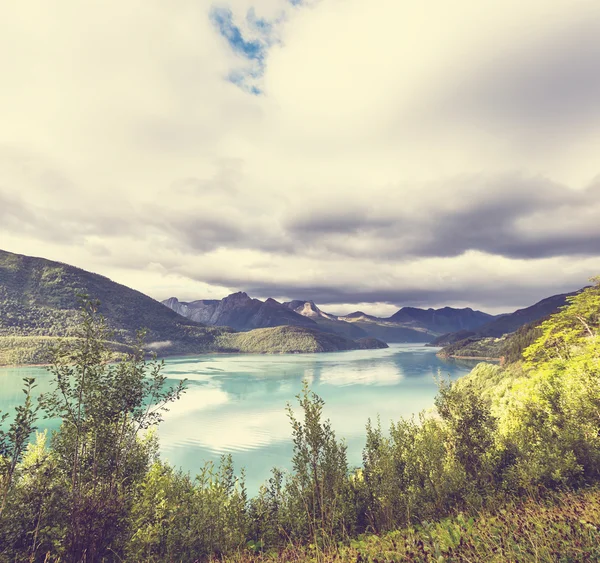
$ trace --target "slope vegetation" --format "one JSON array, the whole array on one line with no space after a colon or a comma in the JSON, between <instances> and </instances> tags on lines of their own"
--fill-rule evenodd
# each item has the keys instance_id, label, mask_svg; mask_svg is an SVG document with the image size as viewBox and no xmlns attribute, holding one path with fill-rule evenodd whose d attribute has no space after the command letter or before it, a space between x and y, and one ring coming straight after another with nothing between
<instances>
[{"instance_id":1,"label":"slope vegetation","mask_svg":"<svg viewBox=\"0 0 600 563\"><path fill-rule=\"evenodd\" d=\"M223 335L218 339L223 351L236 351L248 353L304 353L331 352L341 350L352 350L362 348L387 348L387 344L375 339L367 338L356 341L339 335L323 332L318 330L302 328L293 326L282 326L272 328L256 329L252 331Z\"/></svg>"}]
</instances>

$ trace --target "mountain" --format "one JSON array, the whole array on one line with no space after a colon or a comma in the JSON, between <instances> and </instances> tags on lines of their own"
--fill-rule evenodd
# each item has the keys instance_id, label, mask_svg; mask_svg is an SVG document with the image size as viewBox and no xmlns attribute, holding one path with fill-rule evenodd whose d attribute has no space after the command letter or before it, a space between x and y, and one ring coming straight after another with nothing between
<instances>
[{"instance_id":1,"label":"mountain","mask_svg":"<svg viewBox=\"0 0 600 563\"><path fill-rule=\"evenodd\" d=\"M38 336L55 337L70 336L76 324L79 304L77 294L85 294L100 301L100 313L104 315L111 329L115 331L115 340L122 342L135 337L136 331L143 326L147 329L149 342L161 342L171 340L179 342L196 342L207 343L224 330L209 328L183 318L165 308L152 298L100 275L58 262L0 251L0 334L4 336Z\"/></svg>"},{"instance_id":2,"label":"mountain","mask_svg":"<svg viewBox=\"0 0 600 563\"><path fill-rule=\"evenodd\" d=\"M364 330L351 324L338 320L336 316L321 311L314 302L297 300L285 303L281 303L269 297L265 302L249 297L245 292L238 292L230 295L221 300L201 300L189 302L181 302L175 297L169 298L161 303L187 318L213 326L229 326L240 331L280 326L297 326L315 329L353 339L364 338L369 336Z\"/></svg>"},{"instance_id":3,"label":"mountain","mask_svg":"<svg viewBox=\"0 0 600 563\"><path fill-rule=\"evenodd\" d=\"M175 296L161 303L186 317L213 326L229 326L242 331L258 328L281 326L301 326L312 328L353 339L369 337L397 343L405 342L414 343L429 342L441 334L459 330L475 328L495 318L491 315L470 309L456 309L448 307L436 310L405 307L389 318L379 318L359 311L343 316L334 315L321 310L313 301L296 300L280 303L270 298L265 301L250 298L246 293L239 292L228 296L221 300L201 300L190 302L180 302Z\"/></svg>"},{"instance_id":4,"label":"mountain","mask_svg":"<svg viewBox=\"0 0 600 563\"><path fill-rule=\"evenodd\" d=\"M279 326L297 326L315 329L349 338L354 340L367 337L380 339L386 342L428 342L438 333L430 334L427 329L412 322L409 327L386 319L381 319L361 313L354 313L343 318L323 311L312 301L294 300L289 302L281 303L271 298L263 301L249 297L246 293L239 292L230 295L221 300L200 300L189 302L181 302L175 296L161 302L166 306L189 319L204 323L211 326L229 326L240 331Z\"/></svg>"},{"instance_id":5,"label":"mountain","mask_svg":"<svg viewBox=\"0 0 600 563\"><path fill-rule=\"evenodd\" d=\"M425 329L409 327L387 320L367 315L354 316L353 314L345 316L339 318L361 329L370 336L384 341L390 343L426 343L432 340L436 336Z\"/></svg>"},{"instance_id":6,"label":"mountain","mask_svg":"<svg viewBox=\"0 0 600 563\"><path fill-rule=\"evenodd\" d=\"M125 351L139 328L147 328L147 348L156 350L160 355L191 354L226 351L230 352L241 351L246 344L232 328L207 326L186 318L146 295L99 275L69 265L40 258L29 257L0 250L0 365L15 364L40 363L47 360L47 350L61 338L73 336L78 322L79 294L85 294L100 301L99 311L106 319L109 326L114 332L114 342L110 345L117 351ZM327 341L321 347L331 350L357 349L367 346L376 347L381 343L327 339L309 328L310 320L283 307L289 316L296 316L302 324L294 335L296 351L303 351L302 346L306 345L306 352L319 348L314 341ZM283 352L289 347L279 334L267 333L256 339L255 352ZM269 302L261 311L266 317L274 304ZM242 295L234 299L244 300Z\"/></svg>"},{"instance_id":7,"label":"mountain","mask_svg":"<svg viewBox=\"0 0 600 563\"><path fill-rule=\"evenodd\" d=\"M302 316L310 319L316 323L320 330L345 336L354 339L370 336L365 330L358 326L347 322L334 315L324 312L312 301L305 301L296 300L282 304Z\"/></svg>"},{"instance_id":8,"label":"mountain","mask_svg":"<svg viewBox=\"0 0 600 563\"><path fill-rule=\"evenodd\" d=\"M517 310L510 314L504 315L480 327L476 332L478 336L493 336L498 337L516 331L519 327L532 322L537 321L557 312L561 306L566 305L568 296L576 295L579 291L555 295L544 299L531 306Z\"/></svg>"},{"instance_id":9,"label":"mountain","mask_svg":"<svg viewBox=\"0 0 600 563\"><path fill-rule=\"evenodd\" d=\"M317 323L310 319L295 312L286 306L273 299L268 299L264 302L250 297L245 292L239 292L230 295L221 300L200 300L187 303L178 301L178 299L173 297L162 302L165 305L180 314L192 320L214 326L229 326L237 330L244 331L260 328L265 328L285 325L318 328Z\"/></svg>"},{"instance_id":10,"label":"mountain","mask_svg":"<svg viewBox=\"0 0 600 563\"><path fill-rule=\"evenodd\" d=\"M441 334L459 330L469 329L478 327L493 319L493 316L470 308L458 309L447 307L440 309L422 309L411 307L404 307L388 318L378 318L359 311L338 318L362 328L369 335L387 342L429 342Z\"/></svg>"},{"instance_id":11,"label":"mountain","mask_svg":"<svg viewBox=\"0 0 600 563\"><path fill-rule=\"evenodd\" d=\"M438 354L445 357L501 358L506 362L516 361L520 356L521 352L539 336L538 325L544 320L567 304L567 298L576 294L580 291L555 295L544 299L531 306L517 310L512 313L501 316L485 324L474 331L460 331L443 335L430 343L431 346L444 346Z\"/></svg>"},{"instance_id":12,"label":"mountain","mask_svg":"<svg viewBox=\"0 0 600 563\"><path fill-rule=\"evenodd\" d=\"M338 335L317 330L294 326L279 326L279 327L259 329L228 335L222 339L224 350L227 351L227 343L231 341L232 351L254 353L258 352L295 353L305 353L328 352L344 350L386 348L389 346L381 341L370 338L365 338L354 340Z\"/></svg>"},{"instance_id":13,"label":"mountain","mask_svg":"<svg viewBox=\"0 0 600 563\"><path fill-rule=\"evenodd\" d=\"M482 337L472 336L449 343L437 354L446 358L478 359L500 360L503 365L515 362L521 359L523 351L535 341L542 333L538 325L550 316L525 324L512 333L505 334L499 337Z\"/></svg>"},{"instance_id":14,"label":"mountain","mask_svg":"<svg viewBox=\"0 0 600 563\"><path fill-rule=\"evenodd\" d=\"M404 307L386 320L392 323L399 324L404 326L424 329L431 333L438 334L453 332L461 330L473 330L493 320L495 317L486 313L468 308L457 309L450 307L446 307L439 309L428 308L427 310L413 307Z\"/></svg>"},{"instance_id":15,"label":"mountain","mask_svg":"<svg viewBox=\"0 0 600 563\"><path fill-rule=\"evenodd\" d=\"M472 337L476 337L476 332L467 330L459 330L461 331L446 333L438 337L431 341L428 345L435 347L442 347L447 346L466 339Z\"/></svg>"},{"instance_id":16,"label":"mountain","mask_svg":"<svg viewBox=\"0 0 600 563\"><path fill-rule=\"evenodd\" d=\"M179 302L177 298L173 297L161 302L162 303L177 313L194 321L206 324L213 312L219 302L218 300L201 300L191 303Z\"/></svg>"},{"instance_id":17,"label":"mountain","mask_svg":"<svg viewBox=\"0 0 600 563\"><path fill-rule=\"evenodd\" d=\"M362 320L377 320L377 317L372 316L365 313L361 311L356 311L358 312L351 313L347 315L338 317L341 320L352 322Z\"/></svg>"}]
</instances>

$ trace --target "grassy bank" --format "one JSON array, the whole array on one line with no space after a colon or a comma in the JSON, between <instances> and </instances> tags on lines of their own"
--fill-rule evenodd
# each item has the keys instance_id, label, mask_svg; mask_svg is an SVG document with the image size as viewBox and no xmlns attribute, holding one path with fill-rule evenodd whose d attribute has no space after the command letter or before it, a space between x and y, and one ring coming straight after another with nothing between
<instances>
[{"instance_id":1,"label":"grassy bank","mask_svg":"<svg viewBox=\"0 0 600 563\"><path fill-rule=\"evenodd\" d=\"M373 563L396 562L483 562L490 563L523 562L594 562L600 560L600 489L593 488L574 492L555 493L541 499L528 499L506 503L495 510L476 511L379 535L364 535L327 549L321 549L314 546L289 546L280 550L256 555L247 550L221 560L238 563L255 563L277 561L320 562L369 562Z\"/></svg>"}]
</instances>

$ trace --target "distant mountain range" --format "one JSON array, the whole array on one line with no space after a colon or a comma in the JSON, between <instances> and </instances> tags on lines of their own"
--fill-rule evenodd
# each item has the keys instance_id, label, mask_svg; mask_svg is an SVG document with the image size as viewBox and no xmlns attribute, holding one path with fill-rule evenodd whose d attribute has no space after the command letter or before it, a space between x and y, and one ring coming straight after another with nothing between
<instances>
[{"instance_id":1,"label":"distant mountain range","mask_svg":"<svg viewBox=\"0 0 600 563\"><path fill-rule=\"evenodd\" d=\"M261 353L338 351L352 349L386 347L385 343L366 338L356 341L346 337L323 332L316 324L287 308L289 316L298 322L297 328L291 331L274 323L262 325L276 328L240 333L227 326L209 326L184 317L144 294L110 280L106 277L58 262L16 254L0 250L0 365L40 363L47 361L47 349L61 338L73 336L78 318L78 293L100 301L100 309L114 333L114 340L111 344L116 351L124 351L133 340L138 329L147 328L148 347L161 355L186 354L197 354L209 352L252 352ZM264 304L254 314L268 323L270 304Z\"/></svg>"},{"instance_id":2,"label":"distant mountain range","mask_svg":"<svg viewBox=\"0 0 600 563\"><path fill-rule=\"evenodd\" d=\"M366 331L369 335L383 340L387 342L430 342L442 333L459 330L465 327L472 329L476 328L494 318L492 315L467 308L458 309L449 307L438 309L421 309L410 307L404 307L389 318L378 318L359 311L339 318L354 324Z\"/></svg>"},{"instance_id":3,"label":"distant mountain range","mask_svg":"<svg viewBox=\"0 0 600 563\"><path fill-rule=\"evenodd\" d=\"M437 333L442 333L460 330L472 330L492 321L496 317L470 308L458 309L447 307L435 310L430 308L426 310L412 307L404 307L387 320L390 322L418 327Z\"/></svg>"},{"instance_id":4,"label":"distant mountain range","mask_svg":"<svg viewBox=\"0 0 600 563\"><path fill-rule=\"evenodd\" d=\"M512 313L493 316L470 308L456 308L424 309L412 307L404 307L388 318L381 318L359 311L340 316L322 311L313 301L298 300L282 303L272 299L265 300L251 299L246 293L236 293L221 300L201 301L183 303L174 298L162 302L186 317L201 320L211 326L229 325L244 331L266 326L300 326L317 328L323 331L356 339L367 336L389 343L405 342L414 343L425 343L429 346L443 347L439 354L446 357L469 358L504 358L510 360L520 357L522 350L531 343L537 334L536 325L567 303L568 297L579 292L572 292L548 297L528 307L516 310Z\"/></svg>"},{"instance_id":5,"label":"distant mountain range","mask_svg":"<svg viewBox=\"0 0 600 563\"><path fill-rule=\"evenodd\" d=\"M468 308L458 309L447 307L440 309L420 309L406 306L388 318L380 318L360 312L339 316L322 311L313 301L296 300L282 303L270 298L265 301L252 298L242 292L232 294L220 300L201 300L190 302L181 302L175 297L164 300L163 304L189 319L200 321L212 326L229 326L242 331L275 326L299 326L318 329L322 331L354 339L368 337L376 338L389 343L404 342L429 342L443 333L464 329L475 329L494 319L494 316Z\"/></svg>"}]
</instances>

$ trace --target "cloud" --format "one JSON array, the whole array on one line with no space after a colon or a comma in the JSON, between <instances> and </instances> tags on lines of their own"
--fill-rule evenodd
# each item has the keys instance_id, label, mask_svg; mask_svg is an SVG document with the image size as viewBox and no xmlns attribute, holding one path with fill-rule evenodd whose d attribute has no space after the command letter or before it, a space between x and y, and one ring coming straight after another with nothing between
<instances>
[{"instance_id":1,"label":"cloud","mask_svg":"<svg viewBox=\"0 0 600 563\"><path fill-rule=\"evenodd\" d=\"M345 254L350 257L373 255L386 259L421 256L453 257L472 250L513 258L541 258L570 255L596 256L600 248L600 226L593 218L600 214L600 186L596 183L583 190L575 190L543 178L510 174L498 177L474 176L448 179L442 185L422 184L417 190L406 188L398 190L402 198L386 197L380 202L375 198L358 208L341 203L335 208L325 206L316 210L302 210L288 220L287 228L296 239L318 243L332 253Z\"/></svg>"},{"instance_id":2,"label":"cloud","mask_svg":"<svg viewBox=\"0 0 600 563\"><path fill-rule=\"evenodd\" d=\"M478 66L466 76L460 76L451 95L445 99L445 112L454 120L468 119L475 122L484 122L503 135L511 135L524 140L564 146L565 138L572 139L598 127L600 119L600 110L597 101L600 96L600 40L597 35L600 25L600 12L595 10L571 22L565 29L545 35L526 48L520 45L499 54L498 59Z\"/></svg>"},{"instance_id":3,"label":"cloud","mask_svg":"<svg viewBox=\"0 0 600 563\"><path fill-rule=\"evenodd\" d=\"M597 104L600 9L595 1L571 0L487 3L466 0L408 5L390 0L327 0L301 3L284 0L234 0L224 3L150 1L86 3L65 0L58 9L43 2L11 5L0 24L0 57L4 79L0 102L0 248L68 262L108 276L158 298L218 298L241 288L259 297L310 298L329 305L384 309L402 305L469 305L500 309L526 305L551 293L581 288L600 265L599 185L600 117Z\"/></svg>"}]
</instances>

